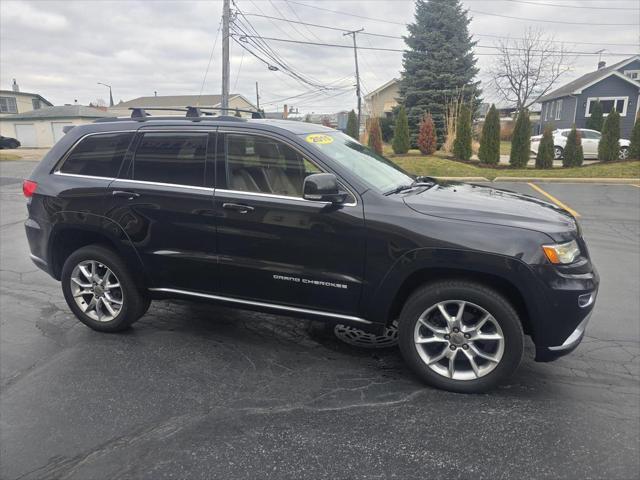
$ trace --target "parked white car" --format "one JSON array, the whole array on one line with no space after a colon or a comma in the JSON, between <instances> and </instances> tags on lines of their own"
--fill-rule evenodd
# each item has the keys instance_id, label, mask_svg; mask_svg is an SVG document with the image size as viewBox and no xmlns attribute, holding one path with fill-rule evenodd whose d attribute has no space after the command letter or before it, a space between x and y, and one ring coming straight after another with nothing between
<instances>
[{"instance_id":1,"label":"parked white car","mask_svg":"<svg viewBox=\"0 0 640 480\"><path fill-rule=\"evenodd\" d=\"M600 132L588 129L577 129L581 137L583 150L584 158L597 158L598 154L598 147L601 136ZM571 129L557 129L553 131L554 147L554 157L556 160L562 158L568 135ZM626 139L619 139L620 149L619 159L624 160L628 158L630 141ZM531 151L536 155L543 135L538 135L531 137Z\"/></svg>"}]
</instances>

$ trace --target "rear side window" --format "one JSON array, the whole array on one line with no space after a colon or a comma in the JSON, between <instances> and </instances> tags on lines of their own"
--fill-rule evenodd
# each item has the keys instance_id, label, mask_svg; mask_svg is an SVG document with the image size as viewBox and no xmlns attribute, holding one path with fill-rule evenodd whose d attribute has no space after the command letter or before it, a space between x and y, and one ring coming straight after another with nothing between
<instances>
[{"instance_id":1,"label":"rear side window","mask_svg":"<svg viewBox=\"0 0 640 480\"><path fill-rule=\"evenodd\" d=\"M112 178L117 176L121 165L133 137L134 133L118 133L91 135L84 138L71 152L60 168L60 172L64 173L104 177Z\"/></svg>"},{"instance_id":2,"label":"rear side window","mask_svg":"<svg viewBox=\"0 0 640 480\"><path fill-rule=\"evenodd\" d=\"M135 153L132 178L136 180L193 186L204 186L204 175L208 133L146 133L143 137Z\"/></svg>"}]
</instances>

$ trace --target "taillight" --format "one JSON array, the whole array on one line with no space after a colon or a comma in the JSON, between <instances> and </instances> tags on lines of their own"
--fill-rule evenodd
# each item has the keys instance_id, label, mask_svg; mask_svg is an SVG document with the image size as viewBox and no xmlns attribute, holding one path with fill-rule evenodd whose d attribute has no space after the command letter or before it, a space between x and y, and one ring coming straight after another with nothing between
<instances>
[{"instance_id":1,"label":"taillight","mask_svg":"<svg viewBox=\"0 0 640 480\"><path fill-rule=\"evenodd\" d=\"M32 197L36 190L38 185L37 182L36 182L29 180L24 180L23 183L23 192L24 196L28 198Z\"/></svg>"}]
</instances>

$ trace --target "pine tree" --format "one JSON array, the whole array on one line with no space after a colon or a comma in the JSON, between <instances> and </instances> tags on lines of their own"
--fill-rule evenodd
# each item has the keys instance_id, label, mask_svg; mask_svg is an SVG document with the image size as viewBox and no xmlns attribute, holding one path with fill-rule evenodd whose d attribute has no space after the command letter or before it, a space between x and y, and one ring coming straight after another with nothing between
<instances>
[{"instance_id":1,"label":"pine tree","mask_svg":"<svg viewBox=\"0 0 640 480\"><path fill-rule=\"evenodd\" d=\"M409 33L405 40L408 48L403 55L403 68L399 90L400 102L406 106L412 145L417 143L419 122L425 113L431 112L436 129L438 148L445 137L445 112L447 101L461 93L464 101L470 103L472 113L480 102L480 82L475 80L477 74L476 61L472 50L475 45L469 34L468 26L470 21L464 8L459 0L416 0L414 22L407 26Z\"/></svg>"},{"instance_id":2,"label":"pine tree","mask_svg":"<svg viewBox=\"0 0 640 480\"><path fill-rule=\"evenodd\" d=\"M635 123L630 140L631 142L629 149L629 155L627 159L640 160L640 111L636 118Z\"/></svg>"},{"instance_id":3,"label":"pine tree","mask_svg":"<svg viewBox=\"0 0 640 480\"><path fill-rule=\"evenodd\" d=\"M410 146L409 131L406 111L404 106L400 106L397 117L392 147L395 154L406 154L408 151Z\"/></svg>"},{"instance_id":4,"label":"pine tree","mask_svg":"<svg viewBox=\"0 0 640 480\"><path fill-rule=\"evenodd\" d=\"M603 125L601 138L598 147L598 157L600 161L613 161L619 159L620 144L619 146L620 130L620 117L614 108L608 115Z\"/></svg>"},{"instance_id":5,"label":"pine tree","mask_svg":"<svg viewBox=\"0 0 640 480\"><path fill-rule=\"evenodd\" d=\"M518 113L512 137L512 144L509 161L511 166L515 168L526 168L530 155L530 143L531 127L528 110L522 108Z\"/></svg>"},{"instance_id":6,"label":"pine tree","mask_svg":"<svg viewBox=\"0 0 640 480\"><path fill-rule=\"evenodd\" d=\"M586 122L586 128L594 130L601 132L603 127L603 112L600 100L591 105L591 114L588 118Z\"/></svg>"},{"instance_id":7,"label":"pine tree","mask_svg":"<svg viewBox=\"0 0 640 480\"><path fill-rule=\"evenodd\" d=\"M581 137L574 124L567 137L566 144L563 153L563 157L562 161L563 167L570 167L581 166L584 160Z\"/></svg>"},{"instance_id":8,"label":"pine tree","mask_svg":"<svg viewBox=\"0 0 640 480\"><path fill-rule=\"evenodd\" d=\"M552 131L552 127L548 124L544 131L536 156L535 167L541 169L546 169L553 168L554 152L554 143Z\"/></svg>"},{"instance_id":9,"label":"pine tree","mask_svg":"<svg viewBox=\"0 0 640 480\"><path fill-rule=\"evenodd\" d=\"M379 119L374 117L370 121L368 131L368 146L377 153L381 155L383 154L382 145L382 135L379 122Z\"/></svg>"},{"instance_id":10,"label":"pine tree","mask_svg":"<svg viewBox=\"0 0 640 480\"><path fill-rule=\"evenodd\" d=\"M418 146L421 152L425 155L431 155L437 150L437 140L435 132L435 128L432 117L429 113L425 115L420 123L420 127L418 139Z\"/></svg>"},{"instance_id":11,"label":"pine tree","mask_svg":"<svg viewBox=\"0 0 640 480\"><path fill-rule=\"evenodd\" d=\"M471 110L467 104L463 104L460 109L456 125L456 138L455 138L453 151L455 158L466 161L470 160L472 153L472 137Z\"/></svg>"},{"instance_id":12,"label":"pine tree","mask_svg":"<svg viewBox=\"0 0 640 480\"><path fill-rule=\"evenodd\" d=\"M349 113L347 122L346 131L345 133L354 139L359 141L359 132L357 116L353 108Z\"/></svg>"},{"instance_id":13,"label":"pine tree","mask_svg":"<svg viewBox=\"0 0 640 480\"><path fill-rule=\"evenodd\" d=\"M493 103L486 116L481 135L480 146L478 154L480 162L484 164L495 165L499 164L500 154L500 121L498 112Z\"/></svg>"}]
</instances>

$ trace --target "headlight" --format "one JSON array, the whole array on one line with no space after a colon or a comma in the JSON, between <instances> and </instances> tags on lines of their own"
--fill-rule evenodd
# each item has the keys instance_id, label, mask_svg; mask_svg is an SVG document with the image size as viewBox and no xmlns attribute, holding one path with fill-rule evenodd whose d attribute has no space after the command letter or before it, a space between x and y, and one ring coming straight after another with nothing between
<instances>
[{"instance_id":1,"label":"headlight","mask_svg":"<svg viewBox=\"0 0 640 480\"><path fill-rule=\"evenodd\" d=\"M579 256L580 250L576 241L574 240L566 243L551 245L543 245L544 252L549 261L553 264L570 264Z\"/></svg>"}]
</instances>

